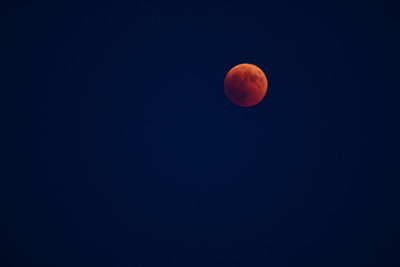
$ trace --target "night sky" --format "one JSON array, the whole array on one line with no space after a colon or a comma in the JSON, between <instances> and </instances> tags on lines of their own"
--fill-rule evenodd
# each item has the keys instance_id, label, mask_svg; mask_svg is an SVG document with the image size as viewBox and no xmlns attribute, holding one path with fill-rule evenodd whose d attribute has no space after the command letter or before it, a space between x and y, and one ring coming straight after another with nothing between
<instances>
[{"instance_id":1,"label":"night sky","mask_svg":"<svg viewBox=\"0 0 400 267\"><path fill-rule=\"evenodd\" d=\"M15 266L211 267L226 266L250 267L273 266L400 266L399 153L395 146L399 122L396 109L399 98L399 14L395 6L381 1L327 1L311 2L295 1L186 2L179 4L168 1L84 2L59 1L14 3L1 11L6 30L9 86L15 93L15 106L11 121L15 124L15 144L7 147L15 169L5 188L2 230L4 267ZM231 68L239 63L251 63L260 67L268 77L269 85L265 99L254 107L242 108L231 103L224 94L224 77Z\"/></svg>"}]
</instances>

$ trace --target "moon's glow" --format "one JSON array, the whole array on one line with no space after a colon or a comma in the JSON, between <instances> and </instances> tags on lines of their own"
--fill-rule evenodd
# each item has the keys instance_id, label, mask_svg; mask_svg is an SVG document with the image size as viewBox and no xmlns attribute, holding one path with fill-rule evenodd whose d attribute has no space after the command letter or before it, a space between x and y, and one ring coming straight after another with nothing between
<instances>
[{"instance_id":1,"label":"moon's glow","mask_svg":"<svg viewBox=\"0 0 400 267\"><path fill-rule=\"evenodd\" d=\"M244 107L248 107L253 106L259 103L264 97L267 91L268 83L266 76L260 68L252 64L239 64L231 69L226 75L224 83L224 87L225 93L230 101L239 106Z\"/></svg>"}]
</instances>

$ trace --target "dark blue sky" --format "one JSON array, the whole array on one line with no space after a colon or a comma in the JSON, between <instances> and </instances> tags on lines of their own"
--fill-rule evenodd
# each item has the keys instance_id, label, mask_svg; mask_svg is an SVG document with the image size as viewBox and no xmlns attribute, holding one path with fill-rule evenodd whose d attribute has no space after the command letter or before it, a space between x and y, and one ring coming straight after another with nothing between
<instances>
[{"instance_id":1,"label":"dark blue sky","mask_svg":"<svg viewBox=\"0 0 400 267\"><path fill-rule=\"evenodd\" d=\"M302 1L245 1L225 3L187 2L179 5L169 2L95 2L78 3L50 1L13 4L4 11L8 24L11 86L15 89L16 170L6 194L5 249L5 266L155 266L253 266L399 266L398 170L398 152L395 148L398 119L395 107L398 97L398 14L395 6L383 2L355 1L306 3ZM255 107L242 109L229 102L223 91L224 76L231 67L244 62L256 64L263 69L270 81L266 99Z\"/></svg>"}]
</instances>

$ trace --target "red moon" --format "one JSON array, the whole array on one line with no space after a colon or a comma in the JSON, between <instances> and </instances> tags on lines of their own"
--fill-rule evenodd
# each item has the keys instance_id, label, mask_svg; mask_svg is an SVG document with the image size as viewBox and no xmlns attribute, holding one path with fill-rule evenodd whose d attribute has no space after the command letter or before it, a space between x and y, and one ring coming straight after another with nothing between
<instances>
[{"instance_id":1,"label":"red moon","mask_svg":"<svg viewBox=\"0 0 400 267\"><path fill-rule=\"evenodd\" d=\"M225 93L229 100L235 104L242 107L249 107L253 106L257 104L263 99L266 94L268 85L267 77L261 69L255 65L246 63L237 65L230 70L226 75L224 82L224 87Z\"/></svg>"}]
</instances>

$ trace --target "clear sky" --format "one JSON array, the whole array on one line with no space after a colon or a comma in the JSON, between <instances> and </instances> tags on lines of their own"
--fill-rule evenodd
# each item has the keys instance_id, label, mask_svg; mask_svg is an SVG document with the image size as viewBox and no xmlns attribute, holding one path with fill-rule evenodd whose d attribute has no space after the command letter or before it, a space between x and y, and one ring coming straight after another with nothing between
<instances>
[{"instance_id":1,"label":"clear sky","mask_svg":"<svg viewBox=\"0 0 400 267\"><path fill-rule=\"evenodd\" d=\"M398 163L398 152L394 146L399 121L395 108L398 101L398 13L383 1L320 1L313 3L301 1L276 1L188 2L183 3L144 1L78 1L17 2L3 11L8 24L11 85L15 91L16 169L6 193L5 250L5 266L134 266L175 267L264 266L399 266ZM223 80L229 69L240 63L254 63L268 76L269 86L265 99L253 108L242 108L234 105L224 96Z\"/></svg>"}]
</instances>

